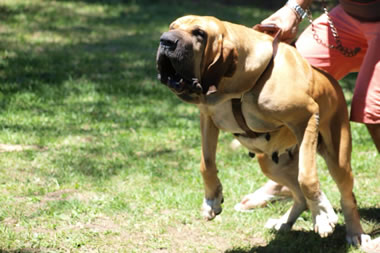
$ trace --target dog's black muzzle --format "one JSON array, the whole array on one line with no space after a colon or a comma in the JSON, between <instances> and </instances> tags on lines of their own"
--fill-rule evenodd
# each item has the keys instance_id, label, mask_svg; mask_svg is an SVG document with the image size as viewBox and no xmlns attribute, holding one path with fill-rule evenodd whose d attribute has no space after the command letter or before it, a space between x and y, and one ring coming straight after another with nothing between
<instances>
[{"instance_id":1,"label":"dog's black muzzle","mask_svg":"<svg viewBox=\"0 0 380 253\"><path fill-rule=\"evenodd\" d=\"M161 47L168 50L173 51L176 49L179 38L176 36L175 36L173 32L164 32L160 38L160 47Z\"/></svg>"},{"instance_id":2,"label":"dog's black muzzle","mask_svg":"<svg viewBox=\"0 0 380 253\"><path fill-rule=\"evenodd\" d=\"M203 89L198 79L194 77L192 64L193 60L193 55L192 42L190 41L186 42L182 37L182 33L175 31L170 31L162 34L160 38L160 43L157 54L157 61L158 79L164 84L168 86L171 90L177 94L189 93L194 94L203 94Z\"/></svg>"}]
</instances>

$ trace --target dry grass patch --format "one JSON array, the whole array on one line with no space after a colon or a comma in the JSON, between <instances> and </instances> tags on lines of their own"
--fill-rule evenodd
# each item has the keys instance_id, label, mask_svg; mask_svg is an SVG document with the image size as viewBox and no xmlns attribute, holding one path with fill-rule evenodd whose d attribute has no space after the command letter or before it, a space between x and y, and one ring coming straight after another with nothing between
<instances>
[{"instance_id":1,"label":"dry grass patch","mask_svg":"<svg viewBox=\"0 0 380 253\"><path fill-rule=\"evenodd\" d=\"M27 150L38 150L42 151L47 149L46 148L35 145L29 145L11 144L0 144L0 153L5 152L19 152Z\"/></svg>"}]
</instances>

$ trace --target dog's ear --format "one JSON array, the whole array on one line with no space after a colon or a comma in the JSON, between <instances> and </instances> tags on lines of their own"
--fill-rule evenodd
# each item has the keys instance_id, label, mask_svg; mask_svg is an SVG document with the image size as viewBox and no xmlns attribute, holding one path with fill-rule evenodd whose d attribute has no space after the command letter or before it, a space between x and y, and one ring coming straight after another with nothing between
<instances>
[{"instance_id":1,"label":"dog's ear","mask_svg":"<svg viewBox=\"0 0 380 253\"><path fill-rule=\"evenodd\" d=\"M233 42L227 41L229 40L224 40L223 43L223 50L222 55L224 63L226 67L226 70L224 74L225 77L232 77L234 74L236 70L238 61L238 54L236 49L232 43Z\"/></svg>"},{"instance_id":2,"label":"dog's ear","mask_svg":"<svg viewBox=\"0 0 380 253\"><path fill-rule=\"evenodd\" d=\"M238 59L238 54L236 49L231 42L223 38L222 34L218 41L218 53L215 57L213 62L208 66L202 78L202 85L204 88L205 92L207 92L208 88L213 85L217 87L219 83L223 77L232 77L236 70Z\"/></svg>"}]
</instances>

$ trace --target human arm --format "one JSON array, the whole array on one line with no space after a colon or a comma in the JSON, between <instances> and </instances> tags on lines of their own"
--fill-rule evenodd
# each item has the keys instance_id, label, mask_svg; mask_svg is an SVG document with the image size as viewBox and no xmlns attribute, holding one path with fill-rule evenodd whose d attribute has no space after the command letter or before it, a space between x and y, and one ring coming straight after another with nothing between
<instances>
[{"instance_id":1,"label":"human arm","mask_svg":"<svg viewBox=\"0 0 380 253\"><path fill-rule=\"evenodd\" d=\"M296 37L297 33L298 24L302 21L302 17L296 11L294 7L297 3L302 10L306 10L311 4L312 0L291 0L281 8L270 16L261 22L261 24L274 24L281 28L280 40L289 43L293 41Z\"/></svg>"}]
</instances>

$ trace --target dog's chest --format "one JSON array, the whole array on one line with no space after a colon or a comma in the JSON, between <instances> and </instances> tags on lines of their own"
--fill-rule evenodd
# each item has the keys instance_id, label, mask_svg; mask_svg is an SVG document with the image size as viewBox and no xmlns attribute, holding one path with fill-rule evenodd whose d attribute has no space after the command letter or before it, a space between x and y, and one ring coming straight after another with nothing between
<instances>
[{"instance_id":1,"label":"dog's chest","mask_svg":"<svg viewBox=\"0 0 380 253\"><path fill-rule=\"evenodd\" d=\"M227 102L219 104L215 106L207 106L207 108L205 108L212 119L217 128L224 131L232 133L243 133L242 131L235 120L233 115L232 106L230 101L227 101Z\"/></svg>"},{"instance_id":2,"label":"dog's chest","mask_svg":"<svg viewBox=\"0 0 380 253\"><path fill-rule=\"evenodd\" d=\"M270 132L278 129L281 124L263 113L258 106L254 103L248 103L245 101L243 101L242 106L242 112L246 122L248 126L251 130L256 132L263 133ZM232 109L232 105L231 101L227 101L227 102L213 106L208 106L207 109L214 123L219 129L232 133L237 133L241 134L245 132L239 127L239 125L235 119L234 114Z\"/></svg>"},{"instance_id":3,"label":"dog's chest","mask_svg":"<svg viewBox=\"0 0 380 253\"><path fill-rule=\"evenodd\" d=\"M295 138L288 128L284 126L279 122L273 119L261 109L258 105L253 102L252 98L247 97L252 101L247 103L247 99L242 104L242 110L247 124L251 130L258 133L258 137L254 138L249 138L238 136L237 139L247 148L252 152L272 154L272 153L276 152L280 154L284 152L291 147L295 145ZM207 107L207 110L216 126L221 130L235 134L244 134L245 133L239 126L234 116L232 108L231 101L227 101L227 102L213 106Z\"/></svg>"}]
</instances>

